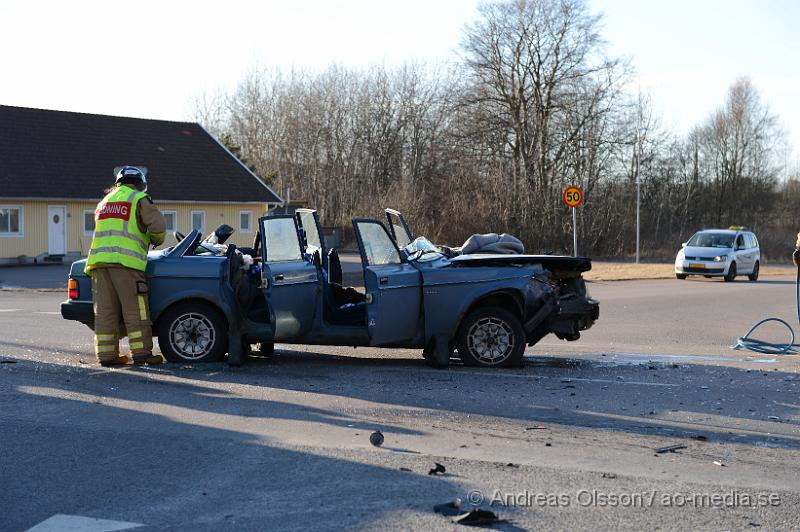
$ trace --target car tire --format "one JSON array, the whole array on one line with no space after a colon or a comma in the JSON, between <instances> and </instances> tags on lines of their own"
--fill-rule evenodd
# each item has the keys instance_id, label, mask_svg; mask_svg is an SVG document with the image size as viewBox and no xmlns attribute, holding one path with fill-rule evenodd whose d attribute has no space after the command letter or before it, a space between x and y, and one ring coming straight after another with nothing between
<instances>
[{"instance_id":1,"label":"car tire","mask_svg":"<svg viewBox=\"0 0 800 532\"><path fill-rule=\"evenodd\" d=\"M165 312L159 319L159 345L164 356L168 361L185 363L190 362L215 362L222 359L227 350L228 340L228 328L226 320L219 310L209 303L192 301L176 304Z\"/></svg>"},{"instance_id":2,"label":"car tire","mask_svg":"<svg viewBox=\"0 0 800 532\"><path fill-rule=\"evenodd\" d=\"M676 278L679 280L684 280L687 278L687 274L684 274L676 273Z\"/></svg>"},{"instance_id":3,"label":"car tire","mask_svg":"<svg viewBox=\"0 0 800 532\"><path fill-rule=\"evenodd\" d=\"M758 280L759 275L760 265L758 261L755 262L754 268L752 273L747 276L749 280L754 282Z\"/></svg>"},{"instance_id":4,"label":"car tire","mask_svg":"<svg viewBox=\"0 0 800 532\"><path fill-rule=\"evenodd\" d=\"M481 307L471 312L462 322L459 329L456 343L458 350L459 356L465 365L487 367L511 367L520 365L526 344L524 331L519 319L514 313L499 307Z\"/></svg>"},{"instance_id":5,"label":"car tire","mask_svg":"<svg viewBox=\"0 0 800 532\"><path fill-rule=\"evenodd\" d=\"M725 282L731 282L735 281L735 278L737 274L737 270L736 263L732 262L730 265L728 272L724 277Z\"/></svg>"}]
</instances>

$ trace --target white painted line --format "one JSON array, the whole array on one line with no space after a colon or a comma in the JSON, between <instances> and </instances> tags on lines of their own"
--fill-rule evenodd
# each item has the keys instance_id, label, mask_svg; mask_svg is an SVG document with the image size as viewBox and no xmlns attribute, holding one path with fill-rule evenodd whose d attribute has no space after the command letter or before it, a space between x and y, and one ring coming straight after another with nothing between
<instances>
[{"instance_id":1,"label":"white painted line","mask_svg":"<svg viewBox=\"0 0 800 532\"><path fill-rule=\"evenodd\" d=\"M23 310L21 309L0 309L0 312L17 312Z\"/></svg>"},{"instance_id":2,"label":"white painted line","mask_svg":"<svg viewBox=\"0 0 800 532\"><path fill-rule=\"evenodd\" d=\"M87 517L61 514L57 514L29 529L28 532L105 532L124 530L140 527L145 525L137 523L107 520Z\"/></svg>"},{"instance_id":3,"label":"white painted line","mask_svg":"<svg viewBox=\"0 0 800 532\"><path fill-rule=\"evenodd\" d=\"M38 314L49 315L61 315L61 312L59 311L37 311L34 313Z\"/></svg>"}]
</instances>

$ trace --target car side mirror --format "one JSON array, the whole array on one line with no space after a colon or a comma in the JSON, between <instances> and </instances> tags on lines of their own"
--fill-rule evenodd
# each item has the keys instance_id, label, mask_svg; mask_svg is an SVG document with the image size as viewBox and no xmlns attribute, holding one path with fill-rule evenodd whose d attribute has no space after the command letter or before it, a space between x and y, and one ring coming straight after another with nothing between
<instances>
[{"instance_id":1,"label":"car side mirror","mask_svg":"<svg viewBox=\"0 0 800 532\"><path fill-rule=\"evenodd\" d=\"M680 245L683 247L686 247L688 243L689 242L684 242Z\"/></svg>"}]
</instances>

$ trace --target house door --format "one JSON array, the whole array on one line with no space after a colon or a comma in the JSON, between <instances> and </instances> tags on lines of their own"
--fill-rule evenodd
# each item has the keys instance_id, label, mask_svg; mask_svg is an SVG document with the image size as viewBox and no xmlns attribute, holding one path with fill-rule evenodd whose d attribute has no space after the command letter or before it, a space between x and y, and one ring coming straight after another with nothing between
<instances>
[{"instance_id":1,"label":"house door","mask_svg":"<svg viewBox=\"0 0 800 532\"><path fill-rule=\"evenodd\" d=\"M48 255L66 255L66 207L62 206L48 206Z\"/></svg>"}]
</instances>

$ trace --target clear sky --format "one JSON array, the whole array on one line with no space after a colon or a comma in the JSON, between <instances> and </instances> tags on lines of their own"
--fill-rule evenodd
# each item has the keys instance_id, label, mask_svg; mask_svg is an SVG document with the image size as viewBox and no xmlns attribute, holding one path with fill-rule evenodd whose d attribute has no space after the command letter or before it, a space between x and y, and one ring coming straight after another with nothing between
<instances>
[{"instance_id":1,"label":"clear sky","mask_svg":"<svg viewBox=\"0 0 800 532\"><path fill-rule=\"evenodd\" d=\"M0 104L177 120L191 118L191 98L207 91L230 88L254 65L321 68L334 61L350 67L379 63L393 65L412 59L447 61L455 58L463 25L477 16L477 0L233 0L223 1L0 0ZM739 76L748 75L789 132L795 156L800 155L800 106L796 97L800 83L800 0L589 0L593 10L604 13L604 35L613 54L629 57L638 74L632 86L650 94L655 108L665 124L680 133L699 122L724 101L727 88Z\"/></svg>"}]
</instances>

